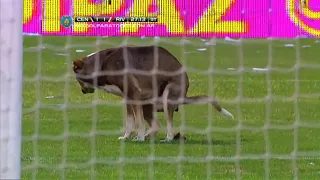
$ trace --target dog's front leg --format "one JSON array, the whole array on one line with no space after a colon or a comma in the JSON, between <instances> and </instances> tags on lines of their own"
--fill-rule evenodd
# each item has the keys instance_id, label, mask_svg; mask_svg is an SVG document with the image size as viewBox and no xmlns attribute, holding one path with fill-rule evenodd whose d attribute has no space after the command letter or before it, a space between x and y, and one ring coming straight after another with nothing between
<instances>
[{"instance_id":1,"label":"dog's front leg","mask_svg":"<svg viewBox=\"0 0 320 180\"><path fill-rule=\"evenodd\" d=\"M126 105L127 112L126 113L125 131L125 132L124 136L119 137L118 139L120 140L124 140L128 139L131 135L134 129L134 116L133 107L130 105Z\"/></svg>"},{"instance_id":2,"label":"dog's front leg","mask_svg":"<svg viewBox=\"0 0 320 180\"><path fill-rule=\"evenodd\" d=\"M135 117L135 121L138 127L137 130L137 136L132 140L135 141L144 141L145 139L145 124L144 119L143 108L140 102L138 102L132 104L133 110ZM142 90L137 79L134 76L130 75L128 77L128 88L129 86L128 93L128 97L130 97L130 99L135 101L140 101L142 98L143 91Z\"/></svg>"},{"instance_id":3,"label":"dog's front leg","mask_svg":"<svg viewBox=\"0 0 320 180\"><path fill-rule=\"evenodd\" d=\"M137 124L138 128L137 129L138 133L137 131L137 136L132 140L135 141L144 141L145 139L145 126L144 119L143 110L141 105L133 105L133 108L135 116L135 120Z\"/></svg>"}]
</instances>

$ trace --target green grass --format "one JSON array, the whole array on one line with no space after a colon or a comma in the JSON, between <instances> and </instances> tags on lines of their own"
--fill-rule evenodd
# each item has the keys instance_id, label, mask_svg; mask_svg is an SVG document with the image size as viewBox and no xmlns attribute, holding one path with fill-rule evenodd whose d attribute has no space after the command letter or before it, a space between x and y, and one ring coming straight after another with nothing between
<instances>
[{"instance_id":1,"label":"green grass","mask_svg":"<svg viewBox=\"0 0 320 180\"><path fill-rule=\"evenodd\" d=\"M159 43L171 52L193 72L188 73L191 83L188 95L210 94L217 96L223 106L235 115L236 121L226 120L207 105L192 105L180 107L180 112L175 114L175 130L184 131L188 141L184 143L162 144L158 140L165 137L165 129L159 134L154 142L136 143L130 142L120 142L116 139L122 134L124 108L119 98L99 91L90 95L83 95L78 84L71 75L71 60L95 51L96 38L86 37L74 37L70 38L60 37L25 37L24 42L25 51L24 55L23 126L22 179L99 179L103 180L122 179L153 179L166 180L179 178L192 180L215 179L262 179L266 177L277 180L284 179L293 179L297 174L300 180L320 179L320 134L319 127L320 91L319 56L320 44L316 44L313 39L302 39L299 47L283 47L287 43L296 44L297 40L275 40L270 43L266 40L246 40L242 46L221 42L214 46L204 46L200 39L189 39L190 43L181 47L179 38L165 38ZM152 44L152 38L142 39L100 38L101 48L105 48L119 45L127 40L129 44L141 45ZM265 68L268 64L279 70L266 73L228 71L227 68L237 67L242 65L246 68ZM43 43L47 47L41 51L30 52L30 47L35 47ZM158 114L163 127L166 127L162 112ZM64 95L62 99L48 99L44 97ZM203 74L210 69L214 69L212 75ZM196 49L204 47L208 50L200 52ZM67 53L67 56L59 56L54 53ZM84 48L85 52L79 53L75 50ZM266 100L267 95L273 96L271 101ZM298 157L294 160L292 152L296 152ZM311 45L311 48L299 48L304 45ZM300 61L300 66L295 70L296 63ZM66 109L58 105L65 104ZM72 47L65 47L67 43ZM148 157L155 157L153 161ZM296 98L295 94L301 96ZM266 152L270 153L268 158Z\"/></svg>"}]
</instances>

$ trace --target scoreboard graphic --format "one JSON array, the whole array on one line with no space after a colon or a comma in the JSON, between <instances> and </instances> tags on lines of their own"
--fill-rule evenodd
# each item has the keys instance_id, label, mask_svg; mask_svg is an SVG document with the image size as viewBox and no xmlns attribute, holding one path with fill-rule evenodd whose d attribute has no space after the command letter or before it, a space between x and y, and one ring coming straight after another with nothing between
<instances>
[{"instance_id":1,"label":"scoreboard graphic","mask_svg":"<svg viewBox=\"0 0 320 180\"><path fill-rule=\"evenodd\" d=\"M269 37L280 38L294 38L298 36L316 37L320 37L320 0L258 0L188 0L49 0L24 0L24 6L23 29L24 33L37 33L42 35L81 36L176 36L199 37L212 37L223 38L227 36L234 38L265 38Z\"/></svg>"},{"instance_id":2,"label":"scoreboard graphic","mask_svg":"<svg viewBox=\"0 0 320 180\"><path fill-rule=\"evenodd\" d=\"M68 28L72 26L73 24L73 22L80 23L124 23L130 22L131 23L154 23L158 22L158 19L155 17L122 17L102 16L78 16L74 17L68 16L63 16L60 22L63 27Z\"/></svg>"},{"instance_id":3,"label":"scoreboard graphic","mask_svg":"<svg viewBox=\"0 0 320 180\"><path fill-rule=\"evenodd\" d=\"M157 18L155 17L112 17L96 16L92 16L86 17L76 16L78 17L74 17L74 22L116 22L121 23L130 22L134 23L143 22L147 23L148 22L158 22Z\"/></svg>"}]
</instances>

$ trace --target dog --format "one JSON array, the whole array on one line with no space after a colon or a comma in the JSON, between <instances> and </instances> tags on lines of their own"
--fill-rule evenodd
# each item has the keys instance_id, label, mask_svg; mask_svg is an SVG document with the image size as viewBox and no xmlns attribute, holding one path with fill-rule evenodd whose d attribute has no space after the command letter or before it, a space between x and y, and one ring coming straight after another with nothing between
<instances>
[{"instance_id":1,"label":"dog","mask_svg":"<svg viewBox=\"0 0 320 180\"><path fill-rule=\"evenodd\" d=\"M234 116L228 111L220 106L215 97L203 96L194 96L188 97L187 94L189 86L189 79L185 70L177 58L164 48L157 46L140 46L136 47L126 46L110 48L93 53L87 56L73 61L73 70L80 86L83 94L92 93L97 89L101 89L107 92L124 98L127 110L127 114L125 126L125 134L118 138L122 140L129 138L133 131L135 123L137 126L137 135L132 141L143 141L150 135L154 136L158 131L160 127L159 121L155 119L154 112L164 112L167 125L167 137L161 141L169 142L175 139L173 128L173 118L174 112L178 110L179 105L187 104L206 103L212 104L215 109L223 115L234 120ZM146 133L144 120L148 122L150 128Z\"/></svg>"}]
</instances>

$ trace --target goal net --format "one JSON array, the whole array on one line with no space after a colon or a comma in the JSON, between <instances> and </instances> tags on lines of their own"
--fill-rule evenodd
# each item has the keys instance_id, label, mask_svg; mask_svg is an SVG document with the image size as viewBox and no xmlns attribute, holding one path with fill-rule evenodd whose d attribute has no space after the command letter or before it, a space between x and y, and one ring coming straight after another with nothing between
<instances>
[{"instance_id":1,"label":"goal net","mask_svg":"<svg viewBox=\"0 0 320 180\"><path fill-rule=\"evenodd\" d=\"M320 40L311 37L319 37L319 0L304 1L304 17L299 19L288 7L301 2L288 0L280 3L273 1L249 4L243 1L229 1L216 1L218 9L230 6L232 10L223 9L233 18L226 18L226 24L204 25L213 18L195 10L200 7L209 11L212 4L208 1L203 1L208 7L185 0L188 6L177 0L165 14L180 8L180 16L184 16L184 25L174 15L166 22L159 15L158 20L166 24L169 30L158 27L139 26L142 30L135 33L137 26L133 25L108 27L108 31L92 24L74 24L69 28L59 20L67 20L83 10L79 0L69 1L46 1L42 10L32 8L41 6L38 1L24 1L25 9L24 20L15 14L21 8L21 2L17 0L1 0L0 5L0 18L1 104L0 179L254 179L318 179L320 162L319 125L320 114L318 113L320 92L319 77L320 62L319 57ZM156 116L162 127L154 139L134 143L131 136L127 141L121 141L117 138L124 135L126 108L122 99L114 95L98 90L91 94L83 94L72 69L72 61L89 55L100 50L124 45L135 46L157 45L166 49L175 56L186 69L190 82L188 96L205 95L217 97L220 104L234 115L235 120L230 120L221 115L208 104L184 105L179 106L179 111L174 113L174 127L175 133L179 132L186 137L186 141L176 141L167 144L160 141L166 137L167 127L163 112L157 112ZM196 25L188 13L183 11L181 7L192 9L192 13L199 14ZM178 36L179 34L189 36L204 36L198 38L180 37L162 37L166 35ZM43 13L47 15L40 21L33 18ZM22 48L21 21L25 33ZM57 8L66 14L48 11ZM188 29L189 34L178 32L185 28ZM113 8L119 8L117 4L112 4ZM269 15L270 6L274 14ZM278 39L273 37L284 37L287 39ZM43 35L60 35L58 36L38 36ZM146 7L138 3L137 7ZM74 36L87 34L91 36ZM23 52L23 68L21 61ZM260 39L246 39L251 37Z\"/></svg>"}]
</instances>

